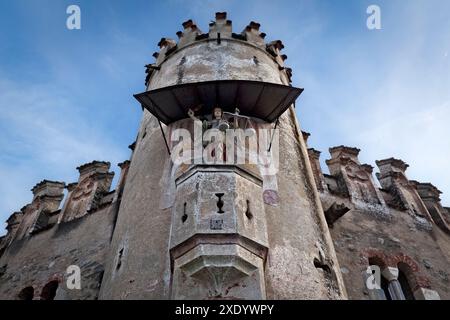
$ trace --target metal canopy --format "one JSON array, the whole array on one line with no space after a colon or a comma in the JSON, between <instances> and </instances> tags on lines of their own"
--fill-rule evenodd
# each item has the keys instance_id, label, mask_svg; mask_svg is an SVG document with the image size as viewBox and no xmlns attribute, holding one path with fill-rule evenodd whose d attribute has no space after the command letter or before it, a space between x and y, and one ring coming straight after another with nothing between
<instances>
[{"instance_id":1,"label":"metal canopy","mask_svg":"<svg viewBox=\"0 0 450 320\"><path fill-rule=\"evenodd\" d=\"M264 82L243 80L220 80L214 81L200 82L176 85L148 91L134 95L134 96L141 104L145 108L166 125L188 117L188 109L196 110L199 105L203 106L195 113L199 114L206 114L211 113L213 108L217 106L221 108L225 111L234 112L235 108L239 108L240 114L258 118L269 122L273 122L283 113L284 113L303 91L303 89L294 87Z\"/></svg>"}]
</instances>

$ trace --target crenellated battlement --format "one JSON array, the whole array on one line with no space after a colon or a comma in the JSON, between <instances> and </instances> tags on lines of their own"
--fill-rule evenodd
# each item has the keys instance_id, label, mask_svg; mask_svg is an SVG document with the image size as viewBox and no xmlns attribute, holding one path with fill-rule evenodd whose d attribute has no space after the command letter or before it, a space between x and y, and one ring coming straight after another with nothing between
<instances>
[{"instance_id":1,"label":"crenellated battlement","mask_svg":"<svg viewBox=\"0 0 450 320\"><path fill-rule=\"evenodd\" d=\"M178 41L177 48L182 48L182 47L191 43L197 40L199 35L203 34L196 24L196 23L191 20L189 20L185 22L182 25L184 29L183 31L179 31L178 30L177 35L179 39Z\"/></svg>"},{"instance_id":2,"label":"crenellated battlement","mask_svg":"<svg viewBox=\"0 0 450 320\"><path fill-rule=\"evenodd\" d=\"M76 168L79 172L80 173L80 177L83 176L88 175L95 172L96 173L107 173L110 167L110 162L100 161L92 161L92 162L84 164Z\"/></svg>"},{"instance_id":3,"label":"crenellated battlement","mask_svg":"<svg viewBox=\"0 0 450 320\"><path fill-rule=\"evenodd\" d=\"M330 157L325 161L329 174L322 171L321 152L308 146L309 132L301 131L294 107L303 89L291 85L292 70L285 65L284 43L280 40L268 39L259 22L251 21L238 32L225 12L217 12L207 27L201 28L193 19L185 20L174 38L161 37L153 61L146 65L145 91L134 95L144 111L139 131L131 149L130 158L118 164L120 171L116 186L112 189L114 174L108 161L94 161L80 165L76 179L70 183L42 180L32 188L33 200L7 218L7 235L0 237L0 299L231 299L273 300L292 299L387 299L437 299L450 297L448 288L450 209L442 206L439 189L430 183L421 183L407 178L408 164L399 159L389 158L375 161L378 171L374 180L374 166L360 161L360 149L342 145L329 148ZM82 277L81 290L70 290L65 285L69 266L79 266ZM378 265L386 283L376 290L368 287L369 266ZM208 131L221 131L227 128L244 129L224 145L216 135L208 137ZM186 156L193 148L194 162L176 163ZM263 133L270 133L270 149L262 148L266 143ZM192 119L202 120L201 126L192 125ZM259 149L253 163L253 146ZM226 151L236 152L237 162ZM188 135L194 131L194 146ZM202 149L206 141L214 142Z\"/></svg>"},{"instance_id":4,"label":"crenellated battlement","mask_svg":"<svg viewBox=\"0 0 450 320\"><path fill-rule=\"evenodd\" d=\"M427 200L437 201L441 201L440 196L442 193L438 188L431 183L421 183L417 181L413 180L414 181L411 181L416 187L418 191L421 195L421 197Z\"/></svg>"},{"instance_id":5,"label":"crenellated battlement","mask_svg":"<svg viewBox=\"0 0 450 320\"><path fill-rule=\"evenodd\" d=\"M197 40L205 39L210 37L213 38L225 37L226 38L232 37L232 22L231 20L227 20L227 13L225 12L217 12L215 16L215 21L212 21L209 25L209 33L206 35L200 36Z\"/></svg>"},{"instance_id":6,"label":"crenellated battlement","mask_svg":"<svg viewBox=\"0 0 450 320\"><path fill-rule=\"evenodd\" d=\"M338 146L329 148L329 152L331 156L330 160L339 159L350 159L358 163L359 163L358 156L361 150L357 148L344 146L345 145L340 145L342 146Z\"/></svg>"},{"instance_id":7,"label":"crenellated battlement","mask_svg":"<svg viewBox=\"0 0 450 320\"><path fill-rule=\"evenodd\" d=\"M159 52L153 52L154 62L146 65L146 75L145 84L148 88L152 76L160 70L164 62L174 54L190 46L205 42L220 45L225 41L233 41L252 46L256 49L260 50L266 53L275 64L280 72L284 73L289 82L291 82L292 73L292 69L285 66L287 55L281 53L284 46L281 40L265 41L266 34L260 31L261 26L258 22L252 21L239 33L233 32L232 21L227 19L227 12L217 12L215 16L215 20L209 23L209 29L207 33L203 33L195 21L190 19L182 23L183 30L176 32L178 40L164 37L158 42Z\"/></svg>"},{"instance_id":8,"label":"crenellated battlement","mask_svg":"<svg viewBox=\"0 0 450 320\"><path fill-rule=\"evenodd\" d=\"M368 164L360 164L358 157L361 149L341 145L328 149L332 158L325 161L328 166L330 174L324 174L321 169L320 160L321 152L309 147L308 152L317 188L321 194L348 198L356 209L382 212L388 216L392 215L390 209L408 212L415 220L418 227L429 231L433 222L445 232L450 234L450 227L447 222L448 218L448 210L441 205L440 192L432 183L421 183L407 178L406 171L409 165L402 160L393 157L375 161L379 169L376 176L382 188L376 185L372 175L374 168ZM305 143L310 134L304 133Z\"/></svg>"},{"instance_id":9,"label":"crenellated battlement","mask_svg":"<svg viewBox=\"0 0 450 320\"><path fill-rule=\"evenodd\" d=\"M409 180L406 175L406 171L409 165L402 160L393 157L374 161L379 169L376 176L381 186L380 191L375 183L371 182L374 167L368 164L361 164L358 157L361 151L357 148L342 145L329 148L331 159L325 160L330 170L330 175L323 173L320 162L321 152L313 148L307 148L317 188L321 192L330 192L334 194L349 196L352 188L351 181L356 181L360 184L369 183L364 189L369 193L362 195L356 195L356 199L360 202L376 203L397 209L410 212L421 217L430 217L446 229L445 221L450 214L450 208L442 206L440 197L441 191L431 183L423 183L413 180ZM106 178L107 184L102 189L104 193L108 192L113 173L109 171L110 163L103 161L92 161L76 168L80 173L80 181L72 183L67 185L63 182L44 180L32 187L33 199L43 199L47 197L54 197L59 198L58 204L62 201L62 189L66 188L70 194L80 188L80 182L91 175ZM33 202L23 207L20 211L13 213L7 221L7 229L12 230L19 225L23 217L33 206ZM128 160L118 165L126 175L130 162ZM307 144L310 133L302 131L302 135L305 142ZM197 28L192 21L185 24L188 28ZM353 196L362 190L359 186ZM376 190L370 198L370 190ZM52 205L53 211L59 205ZM428 212L427 206L431 208L432 213Z\"/></svg>"},{"instance_id":10,"label":"crenellated battlement","mask_svg":"<svg viewBox=\"0 0 450 320\"><path fill-rule=\"evenodd\" d=\"M264 40L267 35L259 30L261 26L258 22L252 21L239 33L234 33L232 27L232 21L227 19L227 12L217 12L215 15L215 20L209 23L209 29L207 33L203 33L195 22L190 19L182 23L183 31L178 31L176 34L178 38L178 43L174 43L172 39L166 38L162 38L158 45L161 48L168 44L166 41L170 41L170 47L172 48L176 46L179 49L194 42L204 40L209 40L220 41L224 39L232 39L241 41L245 41L260 48L267 49L270 54L275 55L279 54L279 51L284 48L283 43L279 40L266 43ZM161 55L161 51L155 54L159 56ZM165 52L166 56L172 52Z\"/></svg>"},{"instance_id":11,"label":"crenellated battlement","mask_svg":"<svg viewBox=\"0 0 450 320\"><path fill-rule=\"evenodd\" d=\"M393 158L388 158L390 159L378 160L377 159L376 163L379 168L381 174L387 174L391 172L398 172L405 173L406 169L410 166L401 160Z\"/></svg>"},{"instance_id":12,"label":"crenellated battlement","mask_svg":"<svg viewBox=\"0 0 450 320\"><path fill-rule=\"evenodd\" d=\"M4 236L3 243L9 243L15 239L20 239L29 235L30 236L40 231L45 230L55 224L76 219L110 204L113 200L118 201L117 195L113 195L110 188L114 173L109 171L111 163L103 161L92 161L76 168L79 172L79 178L77 182L67 184L64 182L43 180L36 184L31 190L33 194L32 202L22 207L20 211L14 212L7 220L7 234ZM120 180L117 187L123 189L124 181L129 164L129 160L118 164L122 171ZM64 189L67 189L68 193L64 199ZM63 209L59 209L63 199L64 203Z\"/></svg>"},{"instance_id":13,"label":"crenellated battlement","mask_svg":"<svg viewBox=\"0 0 450 320\"><path fill-rule=\"evenodd\" d=\"M64 188L65 187L65 183L56 181L43 180L34 186L31 190L35 198L43 196L59 196Z\"/></svg>"}]
</instances>

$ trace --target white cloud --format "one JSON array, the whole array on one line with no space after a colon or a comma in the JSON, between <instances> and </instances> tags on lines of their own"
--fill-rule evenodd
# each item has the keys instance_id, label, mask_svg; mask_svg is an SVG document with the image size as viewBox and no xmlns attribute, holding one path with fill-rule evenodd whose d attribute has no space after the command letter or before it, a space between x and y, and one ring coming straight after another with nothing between
<instances>
[{"instance_id":1,"label":"white cloud","mask_svg":"<svg viewBox=\"0 0 450 320\"><path fill-rule=\"evenodd\" d=\"M89 123L88 119L77 113L78 106L68 100L67 93L59 91L55 87L44 85L26 86L3 79L0 82L0 104L2 108L0 114L0 124L2 131L0 138L0 145L2 149L0 156L0 190L3 199L0 203L0 219L4 221L12 212L19 209L31 200L32 196L30 190L36 183L45 178L58 181L73 182L78 178L78 173L75 168L79 165L94 160L103 160L112 162L112 170L117 171L115 165L129 156L125 146L121 148L114 144L104 132Z\"/></svg>"}]
</instances>

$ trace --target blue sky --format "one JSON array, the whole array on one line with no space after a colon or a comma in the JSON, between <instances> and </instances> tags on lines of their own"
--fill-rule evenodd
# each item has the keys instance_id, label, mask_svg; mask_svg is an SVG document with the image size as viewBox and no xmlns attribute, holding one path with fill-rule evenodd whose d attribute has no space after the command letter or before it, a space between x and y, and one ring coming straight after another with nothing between
<instances>
[{"instance_id":1,"label":"blue sky","mask_svg":"<svg viewBox=\"0 0 450 320\"><path fill-rule=\"evenodd\" d=\"M151 54L157 50L157 43L162 36L175 38L182 22L192 17L205 32L216 11L227 11L235 32L239 32L252 20L259 22L267 40L280 39L284 41L288 65L294 69L293 85L306 88L296 106L302 129L311 133L310 146L322 151L322 160L328 158L328 147L342 144L361 148L360 161L374 165L376 160L393 156L409 163L408 175L411 179L434 183L442 192L443 205L450 206L450 125L450 2L446 0L356 0L254 1L232 0L223 1L177 0L162 1L62 0L5 0L0 2L0 176L0 221L5 221L9 215L31 201L31 188L42 179L72 182L77 180L76 166L94 159L111 161L114 172L119 173L116 164L130 157L127 146L135 139L141 115L141 108L131 95L144 90L144 65L153 61ZM369 31L366 26L366 9L371 3L381 7L382 30ZM82 30L66 29L66 8L72 4L80 5Z\"/></svg>"}]
</instances>

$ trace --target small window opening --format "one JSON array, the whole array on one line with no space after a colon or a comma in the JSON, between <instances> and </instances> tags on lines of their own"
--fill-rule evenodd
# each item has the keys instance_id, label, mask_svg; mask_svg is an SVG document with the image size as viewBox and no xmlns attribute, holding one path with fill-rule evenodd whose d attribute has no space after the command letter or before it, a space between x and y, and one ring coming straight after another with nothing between
<instances>
[{"instance_id":1,"label":"small window opening","mask_svg":"<svg viewBox=\"0 0 450 320\"><path fill-rule=\"evenodd\" d=\"M122 264L122 258L124 250L124 248L121 248L119 251L118 257L118 261L116 266L116 270L119 270Z\"/></svg>"},{"instance_id":2,"label":"small window opening","mask_svg":"<svg viewBox=\"0 0 450 320\"><path fill-rule=\"evenodd\" d=\"M183 213L182 218L181 217L183 223L187 220L188 216L186 212L187 203L185 201L183 209Z\"/></svg>"},{"instance_id":3,"label":"small window opening","mask_svg":"<svg viewBox=\"0 0 450 320\"><path fill-rule=\"evenodd\" d=\"M386 299L387 300L392 300L392 298L389 291L389 281L382 275L380 275L380 281L381 283L379 284L383 292ZM378 266L381 270L386 267L386 265L384 261L378 257L370 257L368 262L370 266Z\"/></svg>"},{"instance_id":4,"label":"small window opening","mask_svg":"<svg viewBox=\"0 0 450 320\"><path fill-rule=\"evenodd\" d=\"M402 291L406 300L415 300L415 299L412 288L415 286L411 283L411 279L413 278L413 274L411 269L410 266L402 262L401 261L398 265L399 273L398 280L402 289Z\"/></svg>"},{"instance_id":5,"label":"small window opening","mask_svg":"<svg viewBox=\"0 0 450 320\"><path fill-rule=\"evenodd\" d=\"M245 213L246 216L250 221L253 217L253 215L250 210L250 201L248 200L246 200L246 205L247 205Z\"/></svg>"},{"instance_id":6,"label":"small window opening","mask_svg":"<svg viewBox=\"0 0 450 320\"><path fill-rule=\"evenodd\" d=\"M224 193L217 193L215 194L218 198L217 205L218 209L217 213L221 213L220 214L224 213L223 208L222 210L224 203L222 199L222 198L224 195Z\"/></svg>"},{"instance_id":7,"label":"small window opening","mask_svg":"<svg viewBox=\"0 0 450 320\"><path fill-rule=\"evenodd\" d=\"M54 280L46 284L42 290L41 295L41 300L54 300L58 287L59 284L58 281Z\"/></svg>"},{"instance_id":8,"label":"small window opening","mask_svg":"<svg viewBox=\"0 0 450 320\"><path fill-rule=\"evenodd\" d=\"M21 300L33 300L34 296L34 287L33 289L32 285L21 290L19 294L18 295L18 299Z\"/></svg>"}]
</instances>

